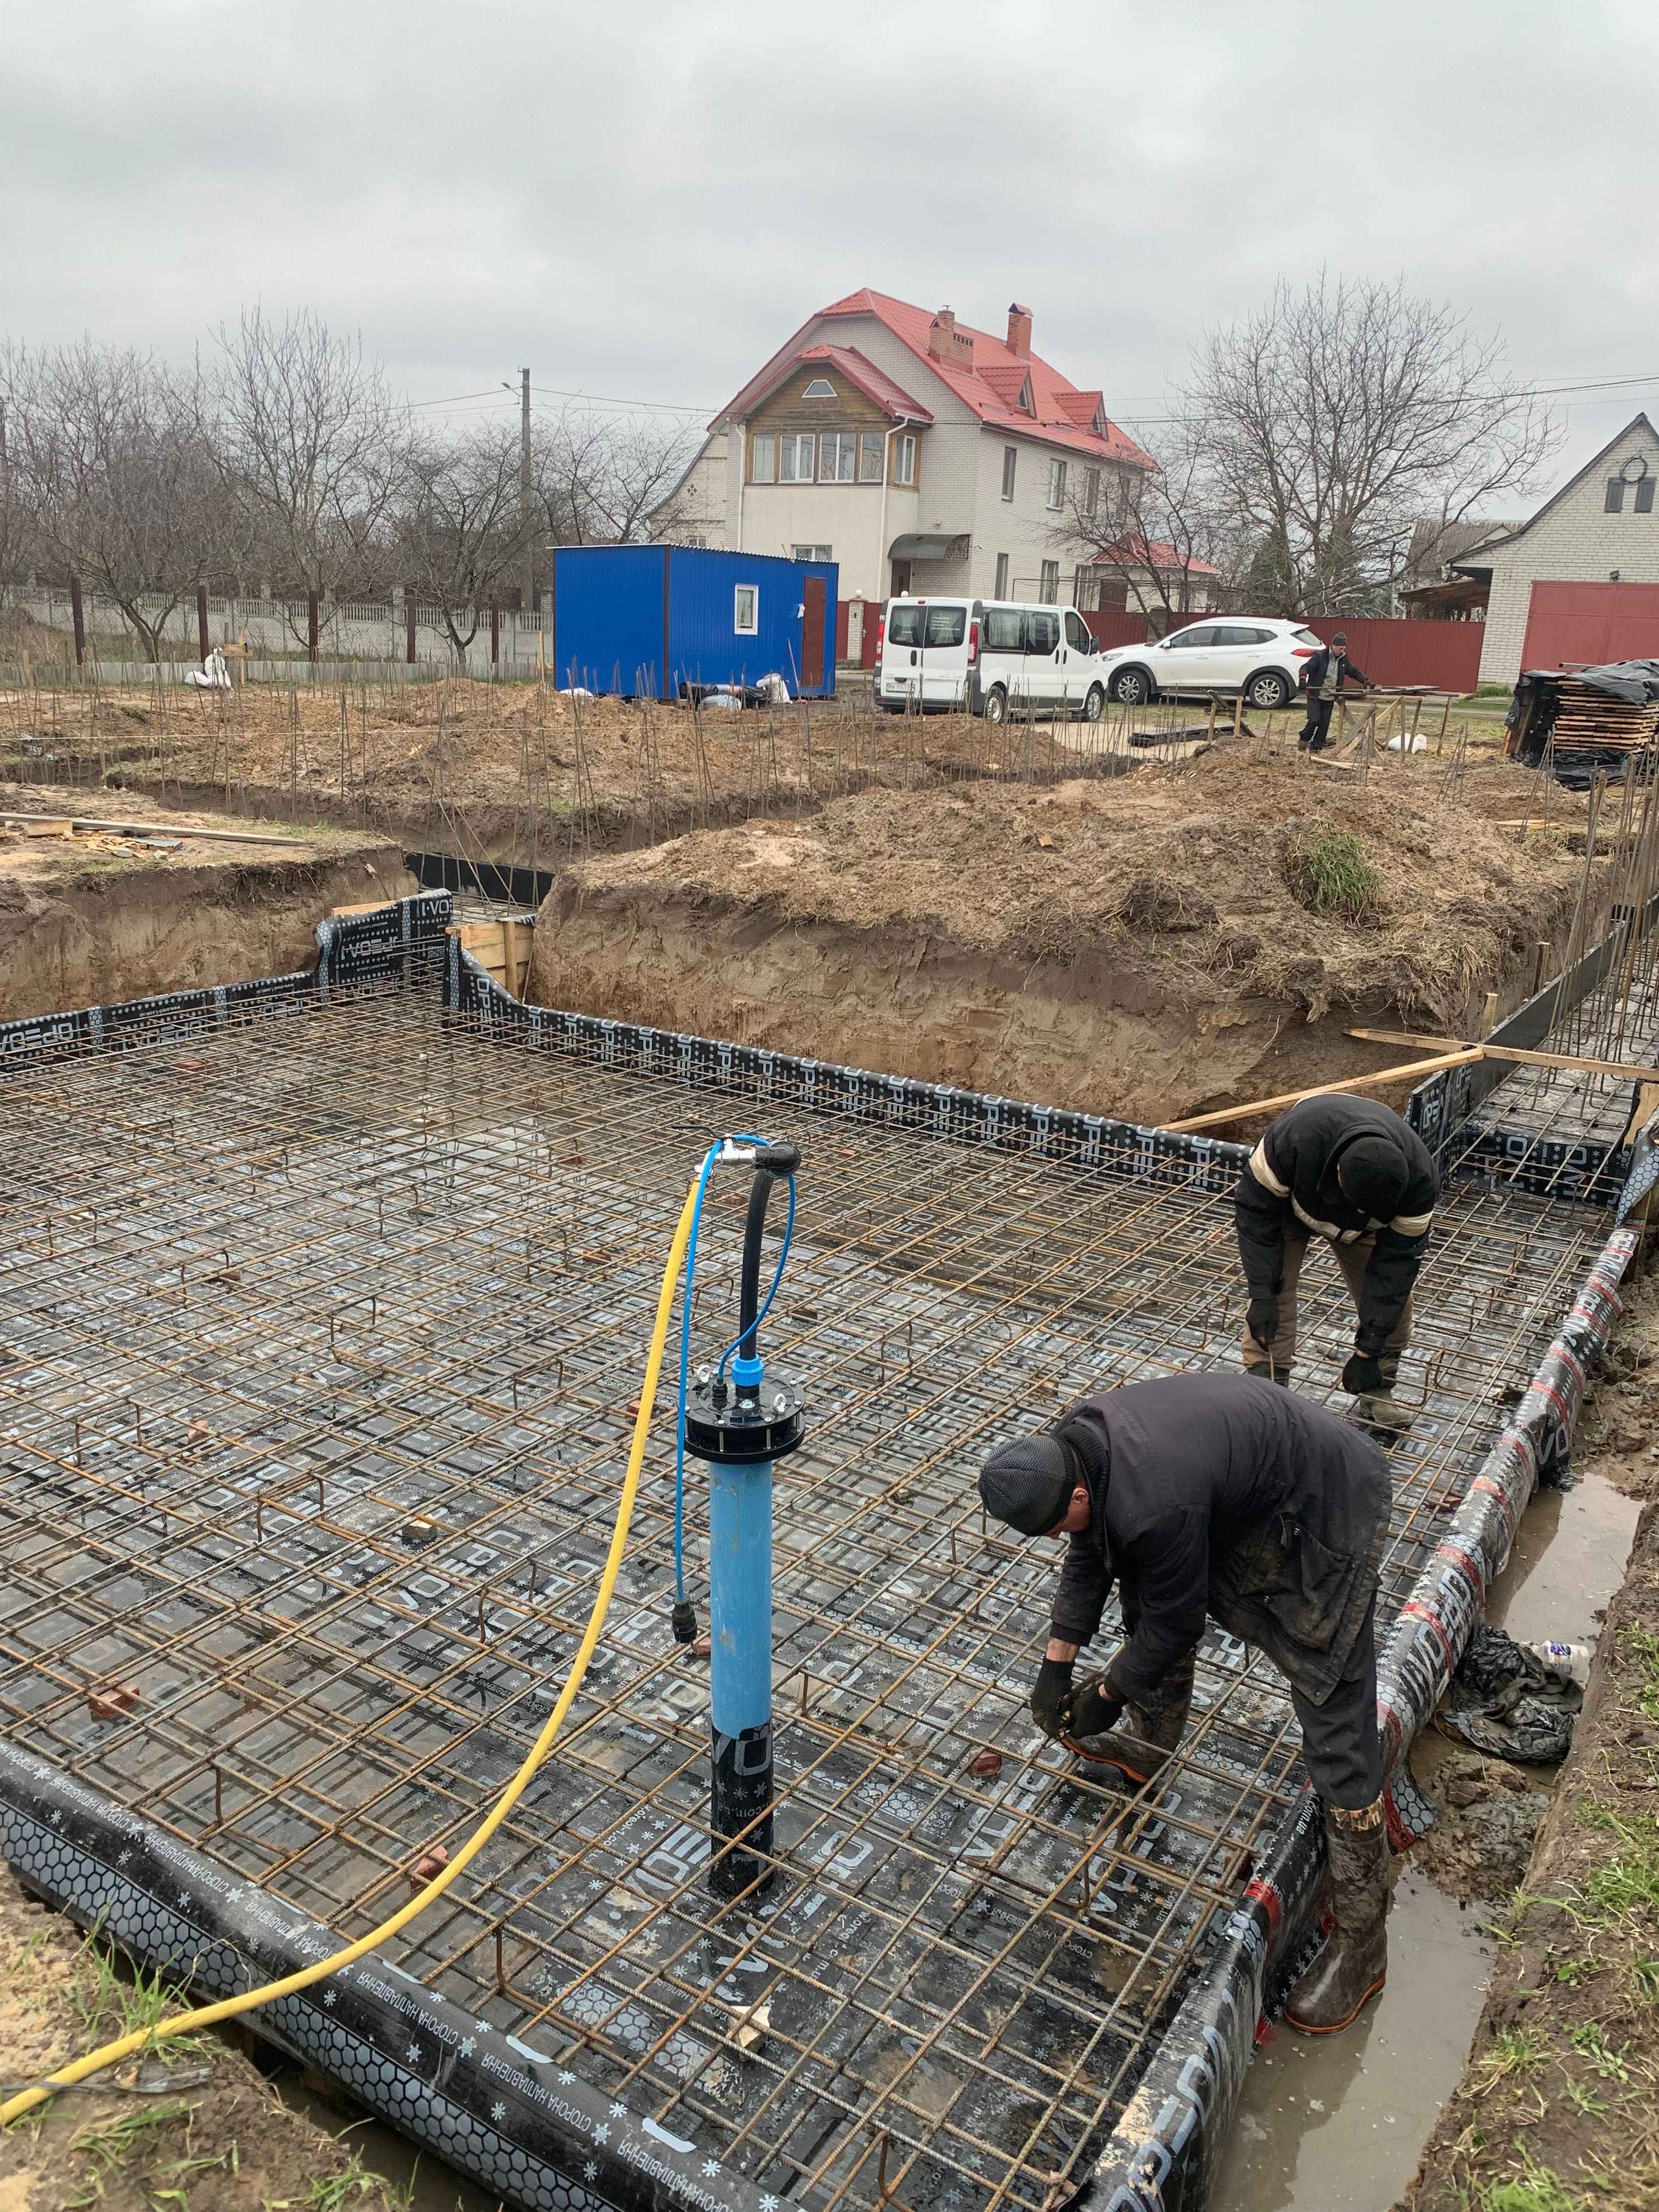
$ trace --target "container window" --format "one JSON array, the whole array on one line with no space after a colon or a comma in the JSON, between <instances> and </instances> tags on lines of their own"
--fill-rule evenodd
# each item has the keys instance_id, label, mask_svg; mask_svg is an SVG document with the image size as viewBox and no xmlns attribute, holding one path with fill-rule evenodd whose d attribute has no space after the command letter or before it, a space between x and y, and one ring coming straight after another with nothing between
<instances>
[{"instance_id":1,"label":"container window","mask_svg":"<svg viewBox=\"0 0 1659 2212\"><path fill-rule=\"evenodd\" d=\"M813 477L816 441L814 434L786 434L781 440L781 459L780 480L785 482L810 482Z\"/></svg>"},{"instance_id":2,"label":"container window","mask_svg":"<svg viewBox=\"0 0 1659 2212\"><path fill-rule=\"evenodd\" d=\"M884 471L884 433L872 431L861 433L860 453L859 480L865 483L880 483Z\"/></svg>"},{"instance_id":3,"label":"container window","mask_svg":"<svg viewBox=\"0 0 1659 2212\"><path fill-rule=\"evenodd\" d=\"M931 604L927 608L926 643L928 647L956 647L962 644L966 635L968 612L965 605Z\"/></svg>"},{"instance_id":4,"label":"container window","mask_svg":"<svg viewBox=\"0 0 1659 2212\"><path fill-rule=\"evenodd\" d=\"M1006 599L1008 593L1010 556L1005 551L996 556L995 575L994 595L997 599Z\"/></svg>"},{"instance_id":5,"label":"container window","mask_svg":"<svg viewBox=\"0 0 1659 2212\"><path fill-rule=\"evenodd\" d=\"M887 622L886 636L890 643L897 646L916 647L922 642L922 610L919 605L896 605L891 610Z\"/></svg>"},{"instance_id":6,"label":"container window","mask_svg":"<svg viewBox=\"0 0 1659 2212\"><path fill-rule=\"evenodd\" d=\"M1056 560L1045 560L1041 564L1038 599L1045 605L1056 604L1058 599L1059 564Z\"/></svg>"},{"instance_id":7,"label":"container window","mask_svg":"<svg viewBox=\"0 0 1659 2212\"><path fill-rule=\"evenodd\" d=\"M1019 610L1012 608L991 608L987 611L985 620L985 647L987 650L1018 653L1022 650L1022 617Z\"/></svg>"},{"instance_id":8,"label":"container window","mask_svg":"<svg viewBox=\"0 0 1659 2212\"><path fill-rule=\"evenodd\" d=\"M771 483L776 480L776 453L777 441L775 435L768 434L756 436L751 442L752 463L752 481L757 483Z\"/></svg>"},{"instance_id":9,"label":"container window","mask_svg":"<svg viewBox=\"0 0 1659 2212\"><path fill-rule=\"evenodd\" d=\"M915 456L916 441L913 435L902 435L895 441L895 480L899 485L908 486L914 484L915 478Z\"/></svg>"},{"instance_id":10,"label":"container window","mask_svg":"<svg viewBox=\"0 0 1659 2212\"><path fill-rule=\"evenodd\" d=\"M757 633L758 594L757 586L739 584L734 589L734 631L739 635L754 635Z\"/></svg>"},{"instance_id":11,"label":"container window","mask_svg":"<svg viewBox=\"0 0 1659 2212\"><path fill-rule=\"evenodd\" d=\"M1051 510L1060 509L1064 501L1067 465L1063 459L1051 459L1048 465L1047 506Z\"/></svg>"},{"instance_id":12,"label":"container window","mask_svg":"<svg viewBox=\"0 0 1659 2212\"><path fill-rule=\"evenodd\" d=\"M1003 454L1001 496L1004 501L1012 501L1014 496L1017 469L1018 448L1012 447L1006 447Z\"/></svg>"}]
</instances>

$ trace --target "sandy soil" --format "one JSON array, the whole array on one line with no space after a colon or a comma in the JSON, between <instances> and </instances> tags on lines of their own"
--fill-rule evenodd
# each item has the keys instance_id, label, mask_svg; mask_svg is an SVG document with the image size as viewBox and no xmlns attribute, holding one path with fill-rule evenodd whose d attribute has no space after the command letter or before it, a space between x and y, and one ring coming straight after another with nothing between
<instances>
[{"instance_id":1,"label":"sandy soil","mask_svg":"<svg viewBox=\"0 0 1659 2212\"><path fill-rule=\"evenodd\" d=\"M0 1019L275 974L312 963L315 924L331 906L398 896L415 888L398 848L380 835L343 830L261 832L259 825L161 806L135 793L104 794L89 806L86 793L0 785ZM94 831L70 834L62 819L17 823L23 816L87 817L154 830L155 842ZM190 835L192 826L266 836L268 842L240 845Z\"/></svg>"},{"instance_id":2,"label":"sandy soil","mask_svg":"<svg viewBox=\"0 0 1659 2212\"><path fill-rule=\"evenodd\" d=\"M1429 2141L1405 2204L1414 2212L1569 2212L1659 2206L1659 1284L1646 1279L1586 1407L1577 1459L1646 1500L1625 1583L1610 1607L1576 1735L1519 1891L1493 1919L1501 1949L1468 2072Z\"/></svg>"},{"instance_id":3,"label":"sandy soil","mask_svg":"<svg viewBox=\"0 0 1659 2212\"><path fill-rule=\"evenodd\" d=\"M396 2201L343 2145L283 2104L246 2057L211 2035L158 2046L159 2056L117 2070L113 2079L155 2094L124 2094L115 2087L64 2094L0 2136L0 2212L62 2212L94 2205L103 2212L394 2212ZM171 2010L148 1986L118 1974L66 1918L27 1899L10 1874L0 1869L0 2025L8 2086L25 2083L85 2050Z\"/></svg>"},{"instance_id":4,"label":"sandy soil","mask_svg":"<svg viewBox=\"0 0 1659 2212\"><path fill-rule=\"evenodd\" d=\"M1293 759L1263 764L1228 745L1183 765L1064 781L1048 790L975 781L942 789L849 793L803 817L778 816L582 860L564 873L543 909L528 990L534 1000L1130 1118L1164 1119L1412 1057L1345 1038L1351 1024L1463 1031L1493 988L1505 1009L1530 992L1538 943L1563 944L1582 867L1556 836L1521 843L1492 823L1525 814L1533 780L1493 763L1456 799L1419 763L1352 781ZM1357 832L1381 874L1376 910L1359 924L1306 909L1291 891L1288 852L1317 818Z\"/></svg>"}]
</instances>

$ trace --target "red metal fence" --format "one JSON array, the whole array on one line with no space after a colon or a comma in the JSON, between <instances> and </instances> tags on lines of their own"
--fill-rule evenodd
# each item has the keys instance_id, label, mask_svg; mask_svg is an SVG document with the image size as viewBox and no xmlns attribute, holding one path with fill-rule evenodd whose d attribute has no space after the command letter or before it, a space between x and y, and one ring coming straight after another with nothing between
<instances>
[{"instance_id":1,"label":"red metal fence","mask_svg":"<svg viewBox=\"0 0 1659 2212\"><path fill-rule=\"evenodd\" d=\"M1145 613L1097 609L1082 611L1082 619L1104 651L1121 646L1146 642L1149 636L1149 623Z\"/></svg>"},{"instance_id":2,"label":"red metal fence","mask_svg":"<svg viewBox=\"0 0 1659 2212\"><path fill-rule=\"evenodd\" d=\"M1476 688L1485 632L1483 623L1427 620L1314 617L1304 625L1328 643L1340 629L1346 634L1348 655L1372 682L1381 684L1426 684L1454 691L1472 692Z\"/></svg>"},{"instance_id":3,"label":"red metal fence","mask_svg":"<svg viewBox=\"0 0 1659 2212\"><path fill-rule=\"evenodd\" d=\"M1553 671L1567 664L1599 665L1630 659L1659 658L1659 584L1534 582L1521 663L1524 671Z\"/></svg>"}]
</instances>

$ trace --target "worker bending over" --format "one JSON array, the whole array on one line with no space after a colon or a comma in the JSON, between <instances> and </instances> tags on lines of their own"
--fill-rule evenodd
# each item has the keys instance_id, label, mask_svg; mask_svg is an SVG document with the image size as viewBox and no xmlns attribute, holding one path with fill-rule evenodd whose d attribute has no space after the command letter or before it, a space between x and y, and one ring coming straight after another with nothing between
<instances>
[{"instance_id":1,"label":"worker bending over","mask_svg":"<svg viewBox=\"0 0 1659 2212\"><path fill-rule=\"evenodd\" d=\"M1307 719L1298 738L1298 747L1316 752L1325 749L1332 712L1346 681L1351 681L1362 690L1369 687L1369 680L1347 655L1346 633L1337 632L1329 646L1313 653L1304 663L1298 680L1307 694Z\"/></svg>"},{"instance_id":2,"label":"worker bending over","mask_svg":"<svg viewBox=\"0 0 1659 2212\"><path fill-rule=\"evenodd\" d=\"M1206 1614L1266 1653L1286 1677L1303 1736L1303 1757L1322 1806L1335 1933L1287 1998L1285 2019L1310 2033L1344 2028L1385 1980L1389 1856L1376 1711L1374 1608L1391 1494L1386 1463L1378 1448L1348 1423L1253 1376L1183 1374L1125 1386L1077 1402L1048 1429L999 1449L983 1466L978 1487L987 1510L1023 1534L1069 1538L1030 1711L1041 1729L1141 1784L1155 1776L1182 1735ZM1100 1677L1075 1687L1073 1662L1097 1631L1115 1577L1119 1583L1125 1639Z\"/></svg>"},{"instance_id":3,"label":"worker bending over","mask_svg":"<svg viewBox=\"0 0 1659 2212\"><path fill-rule=\"evenodd\" d=\"M1408 1422L1391 1399L1400 1358L1410 1340L1412 1291L1425 1254L1439 1186L1427 1148L1395 1112L1372 1101L1327 1092L1305 1098L1270 1123L1241 1173L1235 1200L1237 1232L1249 1296L1243 1351L1245 1367L1288 1386L1296 1357L1297 1284L1311 1236L1328 1238L1358 1315L1352 1353L1341 1370L1341 1387L1357 1397L1358 1415L1379 1429L1399 1431Z\"/></svg>"}]
</instances>

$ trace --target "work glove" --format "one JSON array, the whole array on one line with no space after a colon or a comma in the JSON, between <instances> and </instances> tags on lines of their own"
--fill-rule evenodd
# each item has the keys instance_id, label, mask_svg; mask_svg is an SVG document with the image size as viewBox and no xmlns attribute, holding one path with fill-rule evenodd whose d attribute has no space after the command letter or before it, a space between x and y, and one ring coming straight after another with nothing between
<instances>
[{"instance_id":1,"label":"work glove","mask_svg":"<svg viewBox=\"0 0 1659 2212\"><path fill-rule=\"evenodd\" d=\"M1366 1396L1380 1391L1383 1385L1382 1373L1377 1358L1356 1348L1346 1364L1340 1377L1341 1389L1356 1396Z\"/></svg>"},{"instance_id":2,"label":"work glove","mask_svg":"<svg viewBox=\"0 0 1659 2212\"><path fill-rule=\"evenodd\" d=\"M1279 1301L1274 1297L1255 1297L1249 1301L1247 1312L1247 1328L1251 1337L1263 1350L1267 1349L1278 1334L1279 1323Z\"/></svg>"},{"instance_id":3,"label":"work glove","mask_svg":"<svg viewBox=\"0 0 1659 2212\"><path fill-rule=\"evenodd\" d=\"M1071 1735L1087 1737L1102 1734L1114 1727L1123 1713L1124 1703L1113 1695L1109 1677L1103 1674L1084 1686L1073 1700Z\"/></svg>"},{"instance_id":4,"label":"work glove","mask_svg":"<svg viewBox=\"0 0 1659 2212\"><path fill-rule=\"evenodd\" d=\"M1030 1697L1030 1710L1034 1721L1045 1735L1057 1741L1072 1729L1073 1662L1044 1658Z\"/></svg>"}]
</instances>

